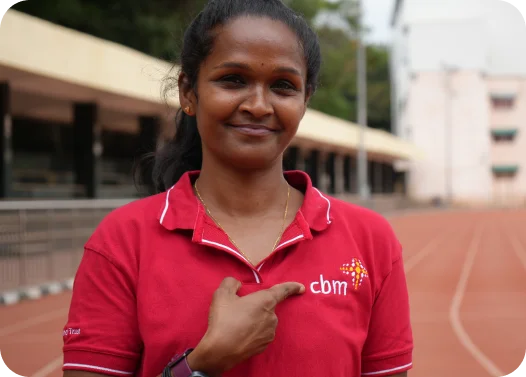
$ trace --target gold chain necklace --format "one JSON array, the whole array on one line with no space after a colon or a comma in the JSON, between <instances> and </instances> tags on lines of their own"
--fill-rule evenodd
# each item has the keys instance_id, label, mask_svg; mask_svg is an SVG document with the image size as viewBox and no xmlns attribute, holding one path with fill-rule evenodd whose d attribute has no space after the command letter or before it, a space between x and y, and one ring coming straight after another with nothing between
<instances>
[{"instance_id":1,"label":"gold chain necklace","mask_svg":"<svg viewBox=\"0 0 526 377\"><path fill-rule=\"evenodd\" d=\"M216 220L209 210L201 196L197 187L197 179L194 184L194 188L197 195L200 201L203 205L207 213L221 230L226 234L229 240L239 251L243 255L246 260L254 266L251 260L247 256L227 233L221 225L218 220ZM282 227L280 232L274 244L272 251L276 249L278 243L281 239L284 231L288 209L289 202L290 196L290 185L288 185L287 199L283 219Z\"/></svg>"}]
</instances>

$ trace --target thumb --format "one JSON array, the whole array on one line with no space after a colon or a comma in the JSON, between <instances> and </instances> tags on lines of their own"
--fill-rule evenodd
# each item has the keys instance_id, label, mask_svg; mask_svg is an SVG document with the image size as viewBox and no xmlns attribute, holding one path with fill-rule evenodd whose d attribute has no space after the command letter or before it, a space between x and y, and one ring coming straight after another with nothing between
<instances>
[{"instance_id":1,"label":"thumb","mask_svg":"<svg viewBox=\"0 0 526 377\"><path fill-rule=\"evenodd\" d=\"M227 295L230 296L236 295L242 284L237 280L234 278L230 277L226 277L221 283L217 291L221 291Z\"/></svg>"},{"instance_id":2,"label":"thumb","mask_svg":"<svg viewBox=\"0 0 526 377\"><path fill-rule=\"evenodd\" d=\"M302 284L295 282L288 282L275 285L268 290L273 296L276 302L276 305L283 301L290 296L295 295L301 294L305 292L305 288Z\"/></svg>"}]
</instances>

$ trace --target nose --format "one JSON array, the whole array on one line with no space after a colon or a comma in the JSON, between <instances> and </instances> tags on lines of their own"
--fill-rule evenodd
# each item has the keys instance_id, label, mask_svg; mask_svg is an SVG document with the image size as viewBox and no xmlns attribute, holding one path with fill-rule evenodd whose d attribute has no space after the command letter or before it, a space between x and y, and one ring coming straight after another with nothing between
<instances>
[{"instance_id":1,"label":"nose","mask_svg":"<svg viewBox=\"0 0 526 377\"><path fill-rule=\"evenodd\" d=\"M240 106L240 111L251 114L255 118L262 118L269 115L272 115L274 112L273 106L269 98L270 93L268 93L262 86L258 86L253 89L245 99Z\"/></svg>"}]
</instances>

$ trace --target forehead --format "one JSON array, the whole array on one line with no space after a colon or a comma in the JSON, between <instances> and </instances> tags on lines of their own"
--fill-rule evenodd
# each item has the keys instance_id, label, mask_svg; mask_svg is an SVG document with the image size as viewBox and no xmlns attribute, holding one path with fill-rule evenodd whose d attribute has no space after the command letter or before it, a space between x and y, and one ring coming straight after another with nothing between
<instances>
[{"instance_id":1,"label":"forehead","mask_svg":"<svg viewBox=\"0 0 526 377\"><path fill-rule=\"evenodd\" d=\"M282 22L263 17L243 16L232 20L217 30L213 49L206 61L216 65L223 61L237 61L266 63L270 65L292 65L301 72L306 72L305 59L302 46L296 34L286 25Z\"/></svg>"}]
</instances>

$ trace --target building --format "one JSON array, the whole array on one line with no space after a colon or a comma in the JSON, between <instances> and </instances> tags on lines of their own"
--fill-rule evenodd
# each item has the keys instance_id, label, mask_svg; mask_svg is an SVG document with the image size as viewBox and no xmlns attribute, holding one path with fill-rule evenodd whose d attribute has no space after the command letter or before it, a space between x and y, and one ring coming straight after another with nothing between
<instances>
[{"instance_id":1,"label":"building","mask_svg":"<svg viewBox=\"0 0 526 377\"><path fill-rule=\"evenodd\" d=\"M516 205L526 203L526 87L526 25L520 13L511 4L498 0L397 0L392 20L393 34L391 61L394 127L396 135L427 151L425 158L405 165L408 192L413 198L426 201L434 199L473 204L505 204Z\"/></svg>"},{"instance_id":2,"label":"building","mask_svg":"<svg viewBox=\"0 0 526 377\"><path fill-rule=\"evenodd\" d=\"M160 91L161 81L172 65L119 45L78 32L11 10L4 16L0 29L0 170L0 198L103 198L132 197L137 194L131 176L134 159L144 152L152 151L174 134L173 117L179 105L174 94L167 103L163 102ZM357 189L355 165L359 131L357 125L308 109L292 145L287 152L288 167L303 169L309 173L317 187L334 194L354 194ZM404 192L401 176L393 167L396 161L418 158L422 153L411 144L383 131L367 130L365 137L370 169L369 179L373 194Z\"/></svg>"}]
</instances>

